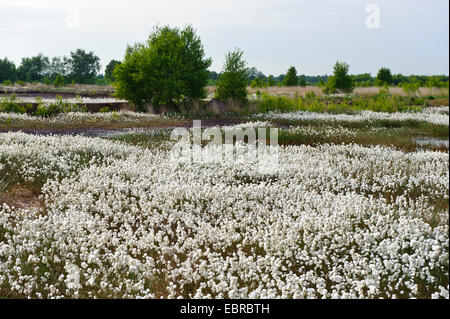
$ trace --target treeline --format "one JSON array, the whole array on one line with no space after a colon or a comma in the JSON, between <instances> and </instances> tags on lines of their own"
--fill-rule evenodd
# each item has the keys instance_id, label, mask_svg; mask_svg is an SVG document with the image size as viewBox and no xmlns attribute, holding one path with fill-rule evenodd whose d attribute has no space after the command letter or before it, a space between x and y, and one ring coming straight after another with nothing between
<instances>
[{"instance_id":1,"label":"treeline","mask_svg":"<svg viewBox=\"0 0 450 319\"><path fill-rule=\"evenodd\" d=\"M114 59L108 63L104 75L99 73L101 67L100 58L93 53L78 49L67 56L50 58L41 54L36 56L23 58L21 63L18 67L11 61L6 58L0 60L0 83L6 84L19 83L42 83L57 86L68 84L93 84L104 85L114 82L115 78L113 74L114 68L122 62ZM388 85L393 86L403 86L407 84L413 84L417 86L444 87L449 87L449 75L435 75L431 76L421 75L407 75L397 74L391 75L391 70L382 67L376 77L368 73L350 75L356 87L364 87ZM253 66L248 71L248 85L253 87L282 86L315 86L324 87L331 75L298 75L295 68L291 67L286 74L274 75L266 75ZM208 80L208 85L215 86L221 74L214 71L209 71Z\"/></svg>"},{"instance_id":2,"label":"treeline","mask_svg":"<svg viewBox=\"0 0 450 319\"><path fill-rule=\"evenodd\" d=\"M81 49L71 52L69 56L57 57L50 58L42 54L32 57L23 58L20 65L17 68L14 63L6 58L0 60L0 83L4 83L8 84L15 83L39 83L52 84L56 86L61 86L65 84L75 83L84 84L106 84L103 75L99 74L100 68L100 58L92 52L87 52Z\"/></svg>"},{"instance_id":3,"label":"treeline","mask_svg":"<svg viewBox=\"0 0 450 319\"><path fill-rule=\"evenodd\" d=\"M403 86L405 83L416 84L421 87L427 86L430 87L449 87L449 76L445 75L434 75L430 76L424 75L411 75L395 74L387 77L387 81L383 76L383 70L381 74L376 76L372 76L371 73L365 73L353 75L350 75L356 87L365 87L389 85L390 86ZM267 76L253 67L249 69L248 84L253 87L282 86L288 86L286 79L287 74L281 74L277 76L269 75ZM297 80L292 81L294 85L303 86L316 86L323 87L328 81L331 75L316 75L314 76L301 74L297 76ZM211 70L209 73L209 85L215 85L220 74Z\"/></svg>"}]
</instances>

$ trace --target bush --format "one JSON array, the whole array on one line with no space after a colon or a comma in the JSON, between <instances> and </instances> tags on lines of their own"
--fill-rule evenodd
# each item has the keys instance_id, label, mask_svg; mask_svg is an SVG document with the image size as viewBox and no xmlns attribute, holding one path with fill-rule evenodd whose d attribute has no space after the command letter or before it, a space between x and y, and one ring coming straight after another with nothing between
<instances>
[{"instance_id":1,"label":"bush","mask_svg":"<svg viewBox=\"0 0 450 319\"><path fill-rule=\"evenodd\" d=\"M246 67L246 62L242 59L243 51L237 48L236 50L227 54L225 63L222 72L219 77L217 82L217 86L215 94L216 98L223 101L232 100L237 103L246 104L247 102L247 92L246 88L247 86L249 73Z\"/></svg>"},{"instance_id":2,"label":"bush","mask_svg":"<svg viewBox=\"0 0 450 319\"><path fill-rule=\"evenodd\" d=\"M347 93L351 93L355 87L353 79L348 73L349 67L348 63L337 61L333 68L334 72L333 76L329 77L327 85L324 90L325 93L334 93L338 90Z\"/></svg>"},{"instance_id":3,"label":"bush","mask_svg":"<svg viewBox=\"0 0 450 319\"><path fill-rule=\"evenodd\" d=\"M26 109L25 107L20 105L16 100L17 100L15 94L10 95L9 97L6 93L0 100L0 112L13 113L22 113L20 114L26 113Z\"/></svg>"},{"instance_id":4,"label":"bush","mask_svg":"<svg viewBox=\"0 0 450 319\"><path fill-rule=\"evenodd\" d=\"M58 74L55 79L53 83L54 87L60 87L64 86L64 79L62 75L60 74Z\"/></svg>"},{"instance_id":5,"label":"bush","mask_svg":"<svg viewBox=\"0 0 450 319\"><path fill-rule=\"evenodd\" d=\"M201 41L192 27L188 26L181 30L177 28L166 27L156 27L145 44L139 44L128 48L123 63L115 66L113 73L116 79L114 83L117 97L126 99L140 111L145 111L148 104L152 105L160 112L163 108L172 107L179 109L180 104L193 100L206 97L207 93L205 89L209 75L208 68L211 64L211 59L206 59Z\"/></svg>"},{"instance_id":6,"label":"bush","mask_svg":"<svg viewBox=\"0 0 450 319\"><path fill-rule=\"evenodd\" d=\"M121 64L121 62L113 59L110 62L106 67L105 72L105 80L109 83L111 83L115 81L116 79L113 72L116 67L116 66Z\"/></svg>"},{"instance_id":7,"label":"bush","mask_svg":"<svg viewBox=\"0 0 450 319\"><path fill-rule=\"evenodd\" d=\"M420 87L420 84L416 82L411 83L405 82L404 81L401 85L402 88L406 95L410 96L414 96L418 94L417 93Z\"/></svg>"},{"instance_id":8,"label":"bush","mask_svg":"<svg viewBox=\"0 0 450 319\"><path fill-rule=\"evenodd\" d=\"M284 96L276 96L265 93L263 93L260 100L258 102L258 112L263 113L272 111L279 112L288 112L297 110L294 100Z\"/></svg>"},{"instance_id":9,"label":"bush","mask_svg":"<svg viewBox=\"0 0 450 319\"><path fill-rule=\"evenodd\" d=\"M15 65L12 61L10 61L6 58L2 59L0 59L0 83L8 81L12 82L16 79L17 73Z\"/></svg>"},{"instance_id":10,"label":"bush","mask_svg":"<svg viewBox=\"0 0 450 319\"><path fill-rule=\"evenodd\" d=\"M378 84L383 86L385 85L389 85L392 83L393 79L393 77L389 68L383 68L385 67L381 68L380 69L377 75L377 80Z\"/></svg>"},{"instance_id":11,"label":"bush","mask_svg":"<svg viewBox=\"0 0 450 319\"><path fill-rule=\"evenodd\" d=\"M289 86L294 86L298 85L298 81L297 72L294 66L291 66L288 70L288 71L284 79L284 85Z\"/></svg>"}]
</instances>

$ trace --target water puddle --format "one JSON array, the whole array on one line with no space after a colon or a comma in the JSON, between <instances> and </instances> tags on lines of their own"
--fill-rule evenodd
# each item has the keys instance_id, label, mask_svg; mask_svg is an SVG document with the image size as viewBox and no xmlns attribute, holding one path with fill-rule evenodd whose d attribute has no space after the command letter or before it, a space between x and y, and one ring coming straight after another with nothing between
<instances>
[{"instance_id":1,"label":"water puddle","mask_svg":"<svg viewBox=\"0 0 450 319\"><path fill-rule=\"evenodd\" d=\"M416 143L422 146L430 145L440 147L440 146L444 146L447 148L449 148L449 140L447 139L431 138L425 137L415 138Z\"/></svg>"}]
</instances>

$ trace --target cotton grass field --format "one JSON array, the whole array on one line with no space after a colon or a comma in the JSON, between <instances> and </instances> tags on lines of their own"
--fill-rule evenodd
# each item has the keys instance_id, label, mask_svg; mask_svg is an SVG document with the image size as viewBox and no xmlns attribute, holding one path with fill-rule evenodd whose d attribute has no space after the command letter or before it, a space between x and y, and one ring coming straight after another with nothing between
<instances>
[{"instance_id":1,"label":"cotton grass field","mask_svg":"<svg viewBox=\"0 0 450 319\"><path fill-rule=\"evenodd\" d=\"M415 113L388 113L365 112L338 115L306 112L257 114L243 120L237 127L279 127L279 145L275 146L278 156L278 171L263 174L254 163L238 156L235 161L185 162L174 160L173 149L187 142L169 140L170 130L137 129L105 138L76 135L29 134L15 131L0 133L0 256L0 296L7 298L449 298L449 222L448 218L449 188L449 148L413 145L413 137L397 145L375 139L362 143L362 136L376 136L381 131L385 140L419 128L448 135L448 106ZM118 116L134 121L159 121L165 117L120 112L116 114L63 114L50 119L21 115L0 114L0 118L23 123L41 120L40 126L98 117L104 122L116 121ZM203 158L213 157L216 152L215 146L204 144L201 151ZM248 151L249 144L235 143L236 150ZM18 190L30 195L21 201L17 197Z\"/></svg>"}]
</instances>

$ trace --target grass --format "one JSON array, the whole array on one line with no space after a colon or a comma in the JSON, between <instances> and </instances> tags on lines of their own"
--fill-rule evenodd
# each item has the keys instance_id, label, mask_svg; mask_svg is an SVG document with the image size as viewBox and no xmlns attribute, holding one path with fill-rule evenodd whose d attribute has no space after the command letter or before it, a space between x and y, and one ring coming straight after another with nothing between
<instances>
[{"instance_id":1,"label":"grass","mask_svg":"<svg viewBox=\"0 0 450 319\"><path fill-rule=\"evenodd\" d=\"M288 112L303 111L323 113L340 114L344 113L349 114L361 111L370 110L370 111L391 113L398 112L415 112L419 111L423 108L429 106L427 98L421 97L404 97L390 94L385 90L377 94L361 96L359 95L342 97L334 96L328 97L318 96L313 93L309 93L303 96L297 94L292 97L284 96L277 96L265 93L262 93L261 97L256 101L258 113L275 112Z\"/></svg>"},{"instance_id":2,"label":"grass","mask_svg":"<svg viewBox=\"0 0 450 319\"><path fill-rule=\"evenodd\" d=\"M39 134L39 131L49 131L62 132L72 130L106 129L141 128L150 128L171 127L186 126L192 124L191 121L178 118L153 118L141 119L134 121L125 121L118 115L114 116L115 113L113 111L111 118L102 118L98 117L94 118L85 117L85 118L80 117L77 121L55 121L36 118L36 120L29 121L31 120L17 118L12 116L0 121L0 131L11 131L16 130L35 131Z\"/></svg>"}]
</instances>

